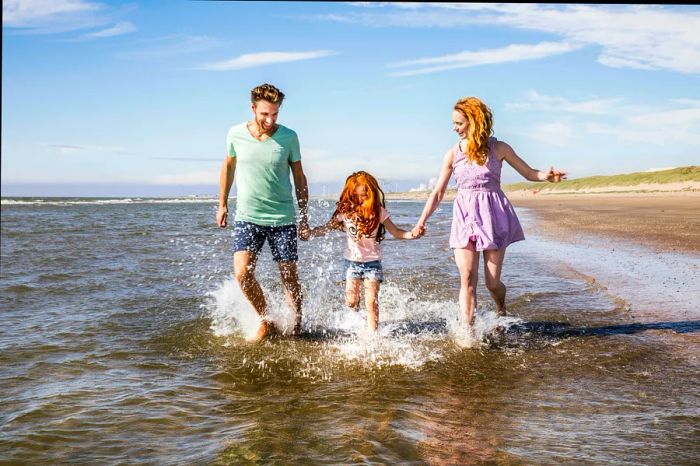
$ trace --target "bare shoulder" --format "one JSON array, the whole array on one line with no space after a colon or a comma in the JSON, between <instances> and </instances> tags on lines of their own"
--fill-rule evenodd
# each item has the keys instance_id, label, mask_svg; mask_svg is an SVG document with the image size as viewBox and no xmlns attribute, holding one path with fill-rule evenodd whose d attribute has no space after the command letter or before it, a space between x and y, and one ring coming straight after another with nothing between
<instances>
[{"instance_id":1,"label":"bare shoulder","mask_svg":"<svg viewBox=\"0 0 700 466\"><path fill-rule=\"evenodd\" d=\"M454 147L450 147L452 148L448 149L444 156L443 161L445 165L449 165L451 166L454 160Z\"/></svg>"}]
</instances>

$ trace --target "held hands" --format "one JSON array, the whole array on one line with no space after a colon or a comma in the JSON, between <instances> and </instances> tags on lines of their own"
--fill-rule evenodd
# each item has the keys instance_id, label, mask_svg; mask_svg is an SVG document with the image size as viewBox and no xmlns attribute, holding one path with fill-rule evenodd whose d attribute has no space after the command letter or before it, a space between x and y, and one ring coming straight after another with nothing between
<instances>
[{"instance_id":1,"label":"held hands","mask_svg":"<svg viewBox=\"0 0 700 466\"><path fill-rule=\"evenodd\" d=\"M217 211L216 218L217 225L224 229L227 225L227 207L219 206Z\"/></svg>"},{"instance_id":2,"label":"held hands","mask_svg":"<svg viewBox=\"0 0 700 466\"><path fill-rule=\"evenodd\" d=\"M309 221L304 219L300 221L298 233L299 239L303 241L308 241L311 235L310 232L310 228L308 222Z\"/></svg>"},{"instance_id":3,"label":"held hands","mask_svg":"<svg viewBox=\"0 0 700 466\"><path fill-rule=\"evenodd\" d=\"M412 230L411 229L411 234L414 239L417 239L421 237L425 234L425 226L422 224L416 224Z\"/></svg>"},{"instance_id":4,"label":"held hands","mask_svg":"<svg viewBox=\"0 0 700 466\"><path fill-rule=\"evenodd\" d=\"M556 170L552 167L550 166L549 170L546 173L546 181L548 181L554 183L560 182L562 179L566 179L567 177L567 173L562 171Z\"/></svg>"}]
</instances>

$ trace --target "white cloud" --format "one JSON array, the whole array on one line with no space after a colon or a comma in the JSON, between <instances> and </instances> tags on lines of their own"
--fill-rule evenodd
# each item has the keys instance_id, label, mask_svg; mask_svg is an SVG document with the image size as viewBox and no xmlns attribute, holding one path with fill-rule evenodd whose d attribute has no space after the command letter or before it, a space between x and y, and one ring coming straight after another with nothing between
<instances>
[{"instance_id":1,"label":"white cloud","mask_svg":"<svg viewBox=\"0 0 700 466\"><path fill-rule=\"evenodd\" d=\"M316 50L318 51L296 52L265 52L249 54L244 54L232 59L205 65L201 68L208 70L235 70L279 63L284 63L312 59L335 55L337 52L326 50Z\"/></svg>"},{"instance_id":2,"label":"white cloud","mask_svg":"<svg viewBox=\"0 0 700 466\"><path fill-rule=\"evenodd\" d=\"M493 64L522 61L542 58L571 51L581 47L580 44L543 42L535 45L521 44L512 44L502 48L477 51L466 51L454 54L419 59L390 64L391 67L413 67L425 65L436 65L415 68L411 70L390 73L394 76L408 76L476 66L487 64Z\"/></svg>"},{"instance_id":3,"label":"white cloud","mask_svg":"<svg viewBox=\"0 0 700 466\"><path fill-rule=\"evenodd\" d=\"M365 153L361 156L342 154L335 150L315 149L302 148L302 162L308 181L316 183L344 181L350 174L359 170L367 171L376 177L392 182L399 180L409 180L424 179L426 175L426 169L425 160L431 160L429 156L403 153L386 154ZM434 167L429 167L428 171L438 174L440 161L436 159Z\"/></svg>"},{"instance_id":4,"label":"white cloud","mask_svg":"<svg viewBox=\"0 0 700 466\"><path fill-rule=\"evenodd\" d=\"M179 35L156 38L137 43L138 49L126 52L119 53L117 56L124 59L144 59L167 58L175 56L200 52L224 45L225 42L209 36Z\"/></svg>"},{"instance_id":5,"label":"white cloud","mask_svg":"<svg viewBox=\"0 0 700 466\"><path fill-rule=\"evenodd\" d=\"M32 27L36 24L54 20L62 15L79 13L99 10L101 7L97 4L80 0L3 0L3 25L17 27Z\"/></svg>"},{"instance_id":6,"label":"white cloud","mask_svg":"<svg viewBox=\"0 0 700 466\"><path fill-rule=\"evenodd\" d=\"M51 143L40 142L39 145L46 147L62 155L76 155L83 154L90 155L96 153L125 153L126 149L122 147L112 146L79 145L77 144Z\"/></svg>"},{"instance_id":7,"label":"white cloud","mask_svg":"<svg viewBox=\"0 0 700 466\"><path fill-rule=\"evenodd\" d=\"M668 70L683 73L700 74L700 10L694 6L669 8L658 5L561 5L517 4L436 4L413 4L409 10L392 4L382 9L375 9L343 15L336 15L336 19L324 17L318 19L352 22L374 27L423 27L464 28L473 25L487 25L537 31L561 36L566 43L580 43L601 48L598 63L605 66L653 70Z\"/></svg>"},{"instance_id":8,"label":"white cloud","mask_svg":"<svg viewBox=\"0 0 700 466\"><path fill-rule=\"evenodd\" d=\"M3 0L3 27L16 28L35 33L55 33L90 27L94 27L105 23L104 18L99 17L98 13L102 12L105 8L102 4L81 0Z\"/></svg>"},{"instance_id":9,"label":"white cloud","mask_svg":"<svg viewBox=\"0 0 700 466\"><path fill-rule=\"evenodd\" d=\"M578 101L574 102L561 97L543 95L532 89L524 101L516 103L507 104L508 108L542 112L549 117L554 113L575 114L579 116L574 126L591 134L611 136L620 141L650 145L662 145L670 143L693 144L700 144L700 100L688 99L679 99L670 101L667 106L655 106L632 104L619 97ZM556 123L540 123L533 126L529 134L536 139L556 145L568 145L576 133L566 124L559 122L561 126ZM596 118L587 122L586 118Z\"/></svg>"},{"instance_id":10,"label":"white cloud","mask_svg":"<svg viewBox=\"0 0 700 466\"><path fill-rule=\"evenodd\" d=\"M121 35L135 31L136 27L131 23L127 21L122 21L111 27L103 30L88 34L82 36L87 39L100 38L111 37Z\"/></svg>"},{"instance_id":11,"label":"white cloud","mask_svg":"<svg viewBox=\"0 0 700 466\"><path fill-rule=\"evenodd\" d=\"M542 143L560 147L565 147L571 145L574 137L574 129L569 125L562 122L549 122L537 124L533 127L530 133L531 137L542 142Z\"/></svg>"},{"instance_id":12,"label":"white cloud","mask_svg":"<svg viewBox=\"0 0 700 466\"><path fill-rule=\"evenodd\" d=\"M543 95L534 90L530 90L525 100L520 102L506 104L506 107L514 109L523 109L560 112L601 115L614 113L621 103L623 99L620 97L604 99L593 99L574 102L561 97L555 97Z\"/></svg>"}]
</instances>

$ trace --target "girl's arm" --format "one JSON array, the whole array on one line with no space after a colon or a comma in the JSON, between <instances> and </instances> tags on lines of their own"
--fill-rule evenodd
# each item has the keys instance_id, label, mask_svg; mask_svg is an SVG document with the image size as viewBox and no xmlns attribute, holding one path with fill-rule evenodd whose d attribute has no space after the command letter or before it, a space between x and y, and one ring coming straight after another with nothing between
<instances>
[{"instance_id":1,"label":"girl's arm","mask_svg":"<svg viewBox=\"0 0 700 466\"><path fill-rule=\"evenodd\" d=\"M411 231L404 230L398 227L392 222L390 218L387 218L383 223L386 229L394 238L399 239L417 239Z\"/></svg>"},{"instance_id":2,"label":"girl's arm","mask_svg":"<svg viewBox=\"0 0 700 466\"><path fill-rule=\"evenodd\" d=\"M422 213L421 217L412 231L414 237L419 237L423 235L425 230L425 224L429 218L437 208L444 197L452 171L453 158L454 156L451 148L444 156L442 165L437 184L429 196Z\"/></svg>"},{"instance_id":3,"label":"girl's arm","mask_svg":"<svg viewBox=\"0 0 700 466\"><path fill-rule=\"evenodd\" d=\"M334 218L332 218L325 224L321 226L309 229L309 235L312 237L319 237L324 235L330 231L335 229L340 230L342 229L342 223Z\"/></svg>"},{"instance_id":4,"label":"girl's arm","mask_svg":"<svg viewBox=\"0 0 700 466\"><path fill-rule=\"evenodd\" d=\"M562 178L566 178L566 173L555 169L552 166L546 173L532 168L522 159L517 155L510 145L502 141L496 142L496 153L500 160L504 160L526 179L530 181L540 181L559 182Z\"/></svg>"}]
</instances>

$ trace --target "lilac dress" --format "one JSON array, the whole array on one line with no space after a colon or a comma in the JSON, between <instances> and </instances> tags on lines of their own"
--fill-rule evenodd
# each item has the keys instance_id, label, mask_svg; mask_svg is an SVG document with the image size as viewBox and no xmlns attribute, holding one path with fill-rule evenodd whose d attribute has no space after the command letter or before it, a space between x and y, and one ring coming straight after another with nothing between
<instances>
[{"instance_id":1,"label":"lilac dress","mask_svg":"<svg viewBox=\"0 0 700 466\"><path fill-rule=\"evenodd\" d=\"M451 248L466 248L470 241L474 241L477 251L503 248L514 242L525 240L522 228L513 207L501 189L500 182L502 161L499 161L494 149L497 138L491 137L488 145L489 151L486 163L482 166L469 161L457 143L453 150L454 156L452 168L456 178L458 191L454 201L452 226L449 244Z\"/></svg>"}]
</instances>

